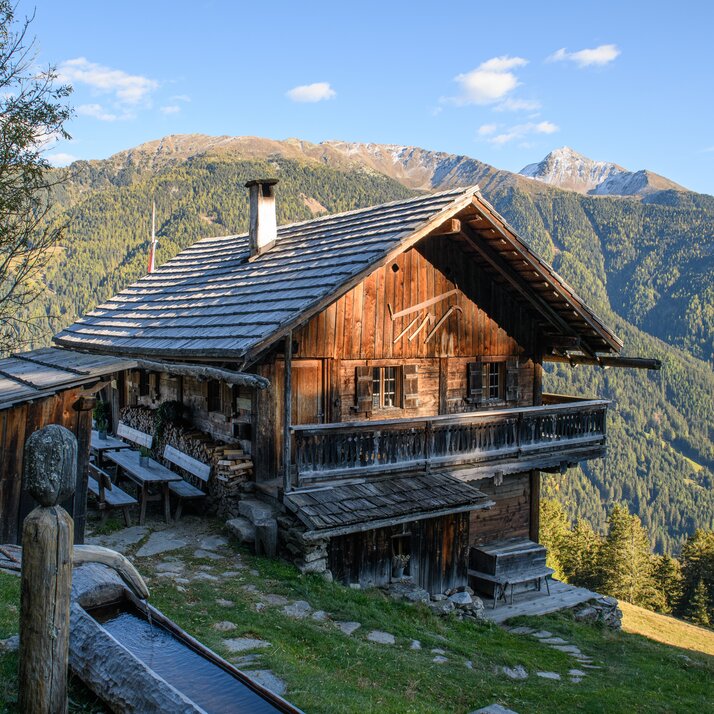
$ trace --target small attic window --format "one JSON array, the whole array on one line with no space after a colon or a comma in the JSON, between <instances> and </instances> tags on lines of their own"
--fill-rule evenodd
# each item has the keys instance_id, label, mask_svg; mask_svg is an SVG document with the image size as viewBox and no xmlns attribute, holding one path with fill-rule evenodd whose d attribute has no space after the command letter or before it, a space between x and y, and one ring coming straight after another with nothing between
<instances>
[{"instance_id":1,"label":"small attic window","mask_svg":"<svg viewBox=\"0 0 714 714\"><path fill-rule=\"evenodd\" d=\"M398 264L397 263L393 263L391 267L391 270L395 273L399 272L400 268Z\"/></svg>"}]
</instances>

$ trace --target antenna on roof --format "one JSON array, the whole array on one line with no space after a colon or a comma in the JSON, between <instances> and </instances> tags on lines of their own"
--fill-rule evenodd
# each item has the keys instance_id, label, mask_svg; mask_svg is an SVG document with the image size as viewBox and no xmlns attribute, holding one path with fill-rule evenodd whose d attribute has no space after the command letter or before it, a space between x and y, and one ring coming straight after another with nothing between
<instances>
[{"instance_id":1,"label":"antenna on roof","mask_svg":"<svg viewBox=\"0 0 714 714\"><path fill-rule=\"evenodd\" d=\"M150 274L154 272L155 266L155 252L157 243L156 239L155 228L155 201L152 201L152 227L150 248L148 264L148 273Z\"/></svg>"}]
</instances>

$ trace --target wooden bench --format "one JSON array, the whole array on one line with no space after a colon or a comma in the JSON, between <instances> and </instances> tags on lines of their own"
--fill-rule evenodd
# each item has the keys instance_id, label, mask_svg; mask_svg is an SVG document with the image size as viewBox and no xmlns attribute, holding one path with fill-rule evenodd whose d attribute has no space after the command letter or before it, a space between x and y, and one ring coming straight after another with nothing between
<instances>
[{"instance_id":1,"label":"wooden bench","mask_svg":"<svg viewBox=\"0 0 714 714\"><path fill-rule=\"evenodd\" d=\"M469 580L473 579L494 584L493 599L494 610L499 599L503 599L506 603L506 596L508 587L511 586L510 604L513 605L514 589L516 585L532 582L535 582L539 591L541 588L541 583L544 581L547 589L547 594L550 595L549 583L548 579L555 571L551 568L546 567L538 570L525 570L518 572L513 572L501 575L493 575L480 571L468 570Z\"/></svg>"},{"instance_id":2,"label":"wooden bench","mask_svg":"<svg viewBox=\"0 0 714 714\"><path fill-rule=\"evenodd\" d=\"M117 430L117 436L124 439L146 448L151 449L154 439L153 435L134 429L123 422L119 422Z\"/></svg>"},{"instance_id":3,"label":"wooden bench","mask_svg":"<svg viewBox=\"0 0 714 714\"><path fill-rule=\"evenodd\" d=\"M101 513L101 524L105 523L111 509L118 508L122 509L126 526L130 526L130 520L129 507L139 504L137 499L113 484L109 473L108 473L95 464L89 463L88 489L97 499L98 507Z\"/></svg>"},{"instance_id":4,"label":"wooden bench","mask_svg":"<svg viewBox=\"0 0 714 714\"><path fill-rule=\"evenodd\" d=\"M172 446L168 445L164 448L163 459L183 469L204 483L208 482L211 471L211 466L197 460ZM196 500L205 498L206 492L183 480L169 483L169 491L176 496L178 501L174 517L175 522L179 520L181 516L183 503L188 500Z\"/></svg>"}]
</instances>

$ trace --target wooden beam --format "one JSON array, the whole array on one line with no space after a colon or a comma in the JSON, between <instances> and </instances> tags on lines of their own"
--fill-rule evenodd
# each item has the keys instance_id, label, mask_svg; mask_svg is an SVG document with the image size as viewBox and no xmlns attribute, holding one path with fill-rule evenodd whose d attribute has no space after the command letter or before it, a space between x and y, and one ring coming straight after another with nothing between
<instances>
[{"instance_id":1,"label":"wooden beam","mask_svg":"<svg viewBox=\"0 0 714 714\"><path fill-rule=\"evenodd\" d=\"M292 397L292 330L289 330L284 339L285 350L284 375L284 406L283 413L284 417L283 430L283 475L284 493L288 493L292 490L291 473L291 447Z\"/></svg>"},{"instance_id":2,"label":"wooden beam","mask_svg":"<svg viewBox=\"0 0 714 714\"><path fill-rule=\"evenodd\" d=\"M549 362L562 363L566 363L572 366L579 365L591 365L603 368L615 367L654 370L660 370L662 365L660 360L655 359L632 357L621 357L602 355L604 356L597 355L593 357L585 355L558 355L552 354L544 356L544 361Z\"/></svg>"},{"instance_id":3,"label":"wooden beam","mask_svg":"<svg viewBox=\"0 0 714 714\"><path fill-rule=\"evenodd\" d=\"M142 369L167 373L177 376L189 376L201 379L211 379L233 384L260 389L264 389L270 386L269 380L258 375L213 367L203 364L176 363L141 359L137 359L137 366Z\"/></svg>"},{"instance_id":4,"label":"wooden beam","mask_svg":"<svg viewBox=\"0 0 714 714\"><path fill-rule=\"evenodd\" d=\"M493 250L480 242L478 238L473 236L471 231L467 230L464 237L467 243L489 266L503 277L509 285L535 309L541 314L545 314L554 325L567 334L573 334L573 329L543 300L517 281L503 264L501 260L495 256Z\"/></svg>"},{"instance_id":5,"label":"wooden beam","mask_svg":"<svg viewBox=\"0 0 714 714\"><path fill-rule=\"evenodd\" d=\"M529 479L530 484L530 510L529 537L531 541L539 542L540 510L540 498L541 476L539 470L531 470Z\"/></svg>"},{"instance_id":6,"label":"wooden beam","mask_svg":"<svg viewBox=\"0 0 714 714\"><path fill-rule=\"evenodd\" d=\"M458 233L461 231L461 221L456 218L452 218L447 220L439 227L433 231L432 235L446 235Z\"/></svg>"},{"instance_id":7,"label":"wooden beam","mask_svg":"<svg viewBox=\"0 0 714 714\"><path fill-rule=\"evenodd\" d=\"M553 290L566 300L595 332L617 352L622 346L622 341L608 328L584 305L571 286L567 283L529 249L503 220L491 205L479 195L474 197L474 202L478 204L478 209L488 215L483 216L494 226L493 232L499 234L505 243L509 243L525 262L531 265L535 271L543 275L544 279L552 285Z\"/></svg>"}]
</instances>

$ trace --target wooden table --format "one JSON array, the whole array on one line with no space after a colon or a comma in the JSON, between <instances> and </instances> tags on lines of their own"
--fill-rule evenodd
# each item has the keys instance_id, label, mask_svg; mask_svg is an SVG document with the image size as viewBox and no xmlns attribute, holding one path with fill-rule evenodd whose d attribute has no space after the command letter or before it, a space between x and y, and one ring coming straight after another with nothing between
<instances>
[{"instance_id":1,"label":"wooden table","mask_svg":"<svg viewBox=\"0 0 714 714\"><path fill-rule=\"evenodd\" d=\"M170 523L170 506L169 483L182 480L180 476L152 459L148 459L148 464L145 466L140 463L140 455L137 450L122 450L105 452L106 459L117 465L118 469L139 487L140 516L138 524L143 525L145 520L146 505L148 501L164 500L164 513L166 522ZM159 490L157 494L150 493L151 488Z\"/></svg>"},{"instance_id":2,"label":"wooden table","mask_svg":"<svg viewBox=\"0 0 714 714\"><path fill-rule=\"evenodd\" d=\"M98 465L102 465L104 456L106 452L130 448L126 442L108 435L105 439L101 439L97 430L92 430L91 435L90 450L97 458Z\"/></svg>"}]
</instances>

